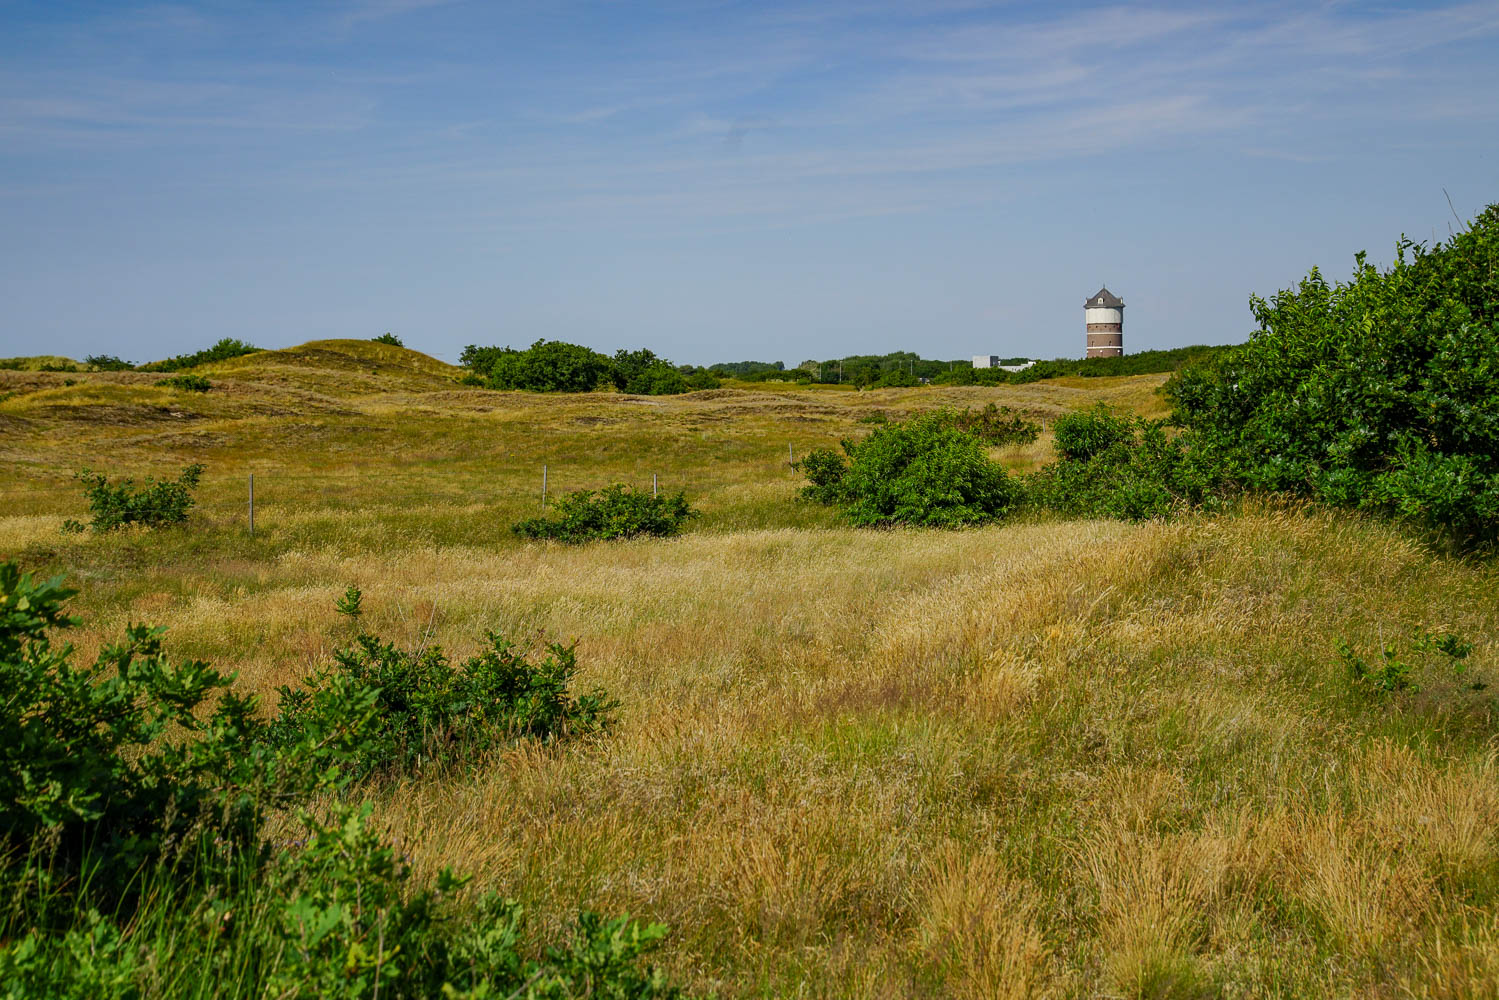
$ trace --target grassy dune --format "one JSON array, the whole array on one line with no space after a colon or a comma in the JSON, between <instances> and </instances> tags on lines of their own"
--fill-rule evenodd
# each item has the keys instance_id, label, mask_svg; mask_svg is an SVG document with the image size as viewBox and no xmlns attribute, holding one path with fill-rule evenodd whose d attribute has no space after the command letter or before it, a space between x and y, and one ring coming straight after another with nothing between
<instances>
[{"instance_id":1,"label":"grassy dune","mask_svg":"<svg viewBox=\"0 0 1499 1000\"><path fill-rule=\"evenodd\" d=\"M543 397L463 389L439 363L384 345L326 342L238 359L209 371L216 389L200 396L155 387L156 377L0 372L0 459L6 472L0 554L80 583L78 643L86 654L130 620L167 624L172 649L238 667L243 685L271 696L349 634L332 603L349 581L365 588L366 627L409 645L434 640L463 655L487 627L527 642L577 638L582 686L602 685L624 703L617 731L592 745L508 753L472 773L381 789L378 814L427 870L450 863L527 902L543 931L560 927L582 906L665 921L676 929L660 960L683 982L727 996L925 997L1499 996L1499 786L1494 743L1499 588L1494 567L1442 558L1383 525L1296 508L1251 506L1232 516L1167 523L1027 522L963 532L853 530L799 502L785 456L859 432L866 414L998 401L1046 418L1101 398L1138 412L1160 412L1159 377L1061 380L1018 387L856 391L767 385L654 400L613 394ZM555 489L621 480L685 487L706 515L679 539L575 547L518 542L507 525L534 510L543 461ZM80 515L74 466L163 475L193 459L208 462L202 509L184 530L71 539L56 533L61 517ZM1335 650L1342 637L1374 659L1385 642L1412 666L1421 691L1381 697L1351 684ZM1465 672L1408 642L1418 623L1475 641ZM254 470L262 498L254 540L243 532L243 475ZM1019 469L1047 460L1047 437L1000 457Z\"/></svg>"}]
</instances>

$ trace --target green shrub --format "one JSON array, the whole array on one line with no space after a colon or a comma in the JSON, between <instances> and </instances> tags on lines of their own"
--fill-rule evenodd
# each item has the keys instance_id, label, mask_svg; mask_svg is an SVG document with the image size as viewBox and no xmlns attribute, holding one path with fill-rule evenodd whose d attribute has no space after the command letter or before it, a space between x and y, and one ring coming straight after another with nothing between
<instances>
[{"instance_id":1,"label":"green shrub","mask_svg":"<svg viewBox=\"0 0 1499 1000\"><path fill-rule=\"evenodd\" d=\"M207 392L212 388L212 384L206 377L192 374L181 374L161 380L158 385L165 386L192 392Z\"/></svg>"},{"instance_id":2,"label":"green shrub","mask_svg":"<svg viewBox=\"0 0 1499 1000\"><path fill-rule=\"evenodd\" d=\"M722 382L713 372L706 370L699 370L685 376L687 388L692 391L703 390L709 390L721 388Z\"/></svg>"},{"instance_id":3,"label":"green shrub","mask_svg":"<svg viewBox=\"0 0 1499 1000\"><path fill-rule=\"evenodd\" d=\"M393 703L375 681L400 689L409 703L431 698L401 683L421 653L402 660L373 638L354 647L353 659L380 661L324 721L259 718L254 700L234 694L230 680L200 661L171 662L162 654L159 630L134 625L89 668L74 667L72 646L53 644L52 634L78 624L63 609L70 592L56 580L39 583L0 562L0 827L0 995L18 1000L153 995L408 998L574 997L670 998L681 994L640 959L661 941L665 928L583 913L568 940L540 948L524 941L518 904L491 895L470 900L462 879L445 870L426 886L370 824L370 807L325 796L351 790L351 781L411 718L381 719ZM491 649L458 671L441 671L428 659L422 679L475 701L426 718L438 729L451 729L454 717L504 719L494 730L518 738L544 730L558 736L579 714L560 686L571 672L570 653L534 670L491 637ZM263 839L270 809L297 809L306 835L291 843ZM301 810L321 793L323 820ZM427 734L405 745L433 745Z\"/></svg>"},{"instance_id":4,"label":"green shrub","mask_svg":"<svg viewBox=\"0 0 1499 1000\"><path fill-rule=\"evenodd\" d=\"M86 357L85 363L88 368L99 371L119 371L134 370L134 365L115 356L107 355L91 355Z\"/></svg>"},{"instance_id":5,"label":"green shrub","mask_svg":"<svg viewBox=\"0 0 1499 1000\"><path fill-rule=\"evenodd\" d=\"M620 391L633 394L654 395L678 394L689 391L690 387L686 376L669 362L658 357L649 350L628 351L621 349L614 354L611 379Z\"/></svg>"},{"instance_id":6,"label":"green shrub","mask_svg":"<svg viewBox=\"0 0 1499 1000\"><path fill-rule=\"evenodd\" d=\"M1027 498L1033 506L1070 516L1123 518L1131 521L1164 516L1214 499L1215 475L1198 469L1178 439L1169 438L1164 422L1114 415L1101 405L1092 410L1070 413L1058 418L1054 426L1057 461L1026 477Z\"/></svg>"},{"instance_id":7,"label":"green shrub","mask_svg":"<svg viewBox=\"0 0 1499 1000\"><path fill-rule=\"evenodd\" d=\"M524 351L506 348L467 346L460 356L460 363L485 379L486 384L495 389L517 389L539 392L591 392L612 375L613 364L608 357L583 346L556 341L539 340Z\"/></svg>"},{"instance_id":8,"label":"green shrub","mask_svg":"<svg viewBox=\"0 0 1499 1000\"><path fill-rule=\"evenodd\" d=\"M957 427L955 413L938 411L877 427L864 441L843 441L844 456L826 449L815 450L795 465L810 479L802 494L804 498L842 507L849 520L856 525L885 525L904 524L952 527L1000 519L1021 502L1021 485L984 454L984 445L977 437Z\"/></svg>"},{"instance_id":9,"label":"green shrub","mask_svg":"<svg viewBox=\"0 0 1499 1000\"><path fill-rule=\"evenodd\" d=\"M105 646L91 666L73 666L71 645L53 646L52 633L78 624L62 610L71 594L57 579L38 584L11 563L0 563L0 691L0 810L0 857L28 858L37 866L22 879L37 901L58 898L63 909L71 912L74 896L105 906L119 906L137 870L160 861L168 844L185 851L190 841L231 851L246 847L257 833L262 808L281 774L268 758L251 750L263 726L254 719L254 702L229 692L230 679L200 661L171 662L161 650L161 630L133 624L120 642Z\"/></svg>"},{"instance_id":10,"label":"green shrub","mask_svg":"<svg viewBox=\"0 0 1499 1000\"><path fill-rule=\"evenodd\" d=\"M186 466L176 481L148 479L138 488L130 477L112 485L105 476L84 468L74 476L86 485L84 494L89 504L92 529L97 532L110 531L132 524L156 528L184 522L195 502L191 492L197 487L204 468L200 463ZM68 522L73 527L78 522Z\"/></svg>"},{"instance_id":11,"label":"green shrub","mask_svg":"<svg viewBox=\"0 0 1499 1000\"><path fill-rule=\"evenodd\" d=\"M971 433L987 444L993 446L999 446L1034 443L1039 434L1040 426L1009 407L999 407L991 401L981 410L966 409L957 414L954 425L959 429Z\"/></svg>"},{"instance_id":12,"label":"green shrub","mask_svg":"<svg viewBox=\"0 0 1499 1000\"><path fill-rule=\"evenodd\" d=\"M139 366L140 371L163 371L172 372L259 352L261 349L245 342L232 338L224 338L208 348L191 354L175 356L161 361L153 362Z\"/></svg>"},{"instance_id":13,"label":"green shrub","mask_svg":"<svg viewBox=\"0 0 1499 1000\"><path fill-rule=\"evenodd\" d=\"M385 344L398 347L403 347L404 345L401 339L392 333L388 332L371 339L373 342Z\"/></svg>"},{"instance_id":14,"label":"green shrub","mask_svg":"<svg viewBox=\"0 0 1499 1000\"><path fill-rule=\"evenodd\" d=\"M683 492L656 495L621 484L613 484L599 491L583 490L568 494L556 503L556 517L523 520L511 528L516 534L530 538L553 539L574 543L632 537L640 535L669 536L677 533L687 519L698 516L698 512L690 507Z\"/></svg>"},{"instance_id":15,"label":"green shrub","mask_svg":"<svg viewBox=\"0 0 1499 1000\"><path fill-rule=\"evenodd\" d=\"M270 742L285 749L305 742L330 747L356 776L397 773L473 759L520 738L549 741L604 730L616 705L601 690L575 697L567 689L576 667L573 647L551 644L541 662L530 663L499 635L490 632L485 650L455 667L437 646L408 653L365 633L334 655L334 662L306 677L299 687L280 687L280 712L270 725ZM340 612L352 617L358 614L358 601L349 603L347 593Z\"/></svg>"},{"instance_id":16,"label":"green shrub","mask_svg":"<svg viewBox=\"0 0 1499 1000\"><path fill-rule=\"evenodd\" d=\"M1338 506L1375 511L1444 534L1463 546L1485 546L1499 541L1499 206L1491 206L1467 229L1431 248L1402 239L1393 265L1381 272L1359 255L1352 280L1330 286L1315 269L1293 289L1251 303L1259 327L1247 343L1183 371L1168 384L1174 420L1189 431L1193 450L1244 487L1303 496Z\"/></svg>"}]
</instances>

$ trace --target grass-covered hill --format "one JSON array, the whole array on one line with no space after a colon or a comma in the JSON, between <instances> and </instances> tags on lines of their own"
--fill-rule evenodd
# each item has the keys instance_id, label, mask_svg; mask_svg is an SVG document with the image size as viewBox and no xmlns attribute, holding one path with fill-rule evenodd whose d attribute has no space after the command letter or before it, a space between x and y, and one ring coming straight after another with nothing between
<instances>
[{"instance_id":1,"label":"grass-covered hill","mask_svg":"<svg viewBox=\"0 0 1499 1000\"><path fill-rule=\"evenodd\" d=\"M1124 412L1164 416L1163 375L1061 378L1022 385L877 389L740 384L672 397L504 392L459 385L458 371L416 352L369 342L323 341L202 366L207 393L165 386L163 374L0 372L0 558L81 587L71 639L87 660L134 621L164 624L171 655L209 659L274 710L282 694L362 627L410 651L441 643L455 658L478 653L490 628L537 651L550 639L577 640L577 690L601 687L620 702L616 726L586 739L517 743L435 777L400 776L368 788L375 826L397 841L422 881L451 864L525 907L536 940L561 941L580 906L669 924L673 932L654 958L677 983L725 997L1492 997L1499 977L1499 776L1496 771L1499 582L1492 562L1443 554L1383 520L1296 503L1251 498L1218 514L1139 523L1035 517L967 531L859 530L795 496L805 481L786 461L934 406L1009 405L1047 424L1037 441L991 452L1013 470L1051 461L1053 419L1103 401ZM674 539L568 546L517 539L509 525L539 511L542 466L552 493L618 481L685 491L704 514ZM85 515L77 468L166 478L193 461L207 467L187 523L158 531L61 534L61 521ZM141 996L254 995L252 980L155 976L145 959L130 981ZM225 919L215 910L179 924L126 926L142 955L165 954ZM358 623L335 609L351 583L364 592ZM246 479L256 474L256 534L246 532ZM270 826L278 851L298 836L285 814ZM1442 648L1447 636L1472 646L1461 660Z\"/></svg>"}]
</instances>

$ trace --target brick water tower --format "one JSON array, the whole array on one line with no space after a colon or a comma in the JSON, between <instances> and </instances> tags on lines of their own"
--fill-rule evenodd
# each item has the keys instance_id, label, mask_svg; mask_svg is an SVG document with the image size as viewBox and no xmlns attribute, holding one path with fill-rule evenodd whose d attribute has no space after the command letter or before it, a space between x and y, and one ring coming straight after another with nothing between
<instances>
[{"instance_id":1,"label":"brick water tower","mask_svg":"<svg viewBox=\"0 0 1499 1000\"><path fill-rule=\"evenodd\" d=\"M1086 358L1123 356L1122 330L1124 302L1104 287L1085 301Z\"/></svg>"}]
</instances>

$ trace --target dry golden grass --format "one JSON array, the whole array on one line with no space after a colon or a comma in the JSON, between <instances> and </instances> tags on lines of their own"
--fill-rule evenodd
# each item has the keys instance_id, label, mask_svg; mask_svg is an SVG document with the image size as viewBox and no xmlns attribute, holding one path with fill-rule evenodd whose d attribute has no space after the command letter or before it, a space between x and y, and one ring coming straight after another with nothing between
<instances>
[{"instance_id":1,"label":"dry golden grass","mask_svg":"<svg viewBox=\"0 0 1499 1000\"><path fill-rule=\"evenodd\" d=\"M410 388L339 399L359 412L317 438L292 417L225 417L212 426L230 442L287 441L276 466L325 477L266 507L264 536L249 542L212 492L196 530L64 542L54 532L67 496L0 517L0 552L80 581L85 654L135 620L168 625L171 649L238 667L243 685L272 697L349 634L332 603L349 581L365 589L366 628L412 647L429 636L462 656L489 627L526 642L577 638L582 687L602 686L624 703L616 730L588 745L518 748L467 772L403 782L379 791L378 814L427 871L449 863L526 902L541 932L561 928L581 906L666 921L675 931L660 959L681 981L728 996L917 997L1495 997L1499 973L1499 820L1493 688L1499 601L1493 566L1452 561L1381 525L1299 509L1252 507L1233 516L1166 523L1022 523L961 532L851 530L797 503L782 453L857 431L862 411L1004 397L998 390L732 391L664 401L608 395L557 398ZM662 470L691 483L708 516L680 539L573 547L518 543L504 530L531 499L470 500L481 484L513 485L482 458L504 453L529 463L585 454L609 476ZM1382 699L1351 685L1334 653L1339 636L1366 650L1393 641L1415 665L1422 691ZM1407 648L1417 622L1476 641L1466 674ZM1015 386L1033 410L1086 405L1097 380L1085 386ZM67 466L49 445L56 428L7 447L12 469ZM338 452L364 425L411 449ZM427 500L405 501L397 485L421 472ZM105 429L77 448L103 456L116 439ZM1009 457L1017 464L1045 459L1044 443ZM148 442L122 453L165 465ZM225 454L236 473L268 459ZM1146 390L1122 379L1115 400Z\"/></svg>"}]
</instances>

